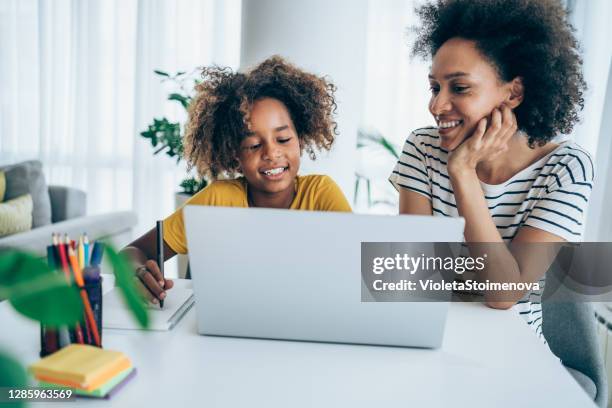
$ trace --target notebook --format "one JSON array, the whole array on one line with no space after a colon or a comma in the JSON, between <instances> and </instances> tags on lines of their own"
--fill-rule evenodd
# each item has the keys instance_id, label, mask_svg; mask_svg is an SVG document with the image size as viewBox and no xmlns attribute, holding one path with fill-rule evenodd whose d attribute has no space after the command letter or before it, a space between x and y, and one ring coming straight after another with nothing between
<instances>
[{"instance_id":1,"label":"notebook","mask_svg":"<svg viewBox=\"0 0 612 408\"><path fill-rule=\"evenodd\" d=\"M42 381L84 389L88 391L94 390L114 377L121 372L131 367L131 362L124 354L120 352L101 349L93 346L77 344L72 344L42 359L30 366L30 370L36 378Z\"/></svg>"},{"instance_id":2,"label":"notebook","mask_svg":"<svg viewBox=\"0 0 612 408\"><path fill-rule=\"evenodd\" d=\"M162 331L171 330L194 304L193 290L190 288L175 287L167 291L167 296L164 300L164 306L162 310L159 305L147 304L149 315L149 325L148 330L155 330ZM119 289L115 288L103 295L103 328L108 329L142 329L127 308Z\"/></svg>"}]
</instances>

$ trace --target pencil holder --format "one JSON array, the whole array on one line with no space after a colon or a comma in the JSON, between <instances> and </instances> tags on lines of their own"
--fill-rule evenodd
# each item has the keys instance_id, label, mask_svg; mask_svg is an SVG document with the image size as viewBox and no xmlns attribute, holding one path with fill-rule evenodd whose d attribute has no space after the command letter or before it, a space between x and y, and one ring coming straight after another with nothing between
<instances>
[{"instance_id":1,"label":"pencil holder","mask_svg":"<svg viewBox=\"0 0 612 408\"><path fill-rule=\"evenodd\" d=\"M41 324L40 327L40 339L41 345L40 356L43 357L52 353L72 343L81 343L95 346L98 345L94 334L94 330L85 315L78 324L79 327L69 328L67 326L55 327L51 327ZM93 266L84 268L83 272L84 282L83 288L89 301L97 329L96 333L99 339L99 345L102 346L102 302L103 298L102 291L102 277L98 266Z\"/></svg>"}]
</instances>

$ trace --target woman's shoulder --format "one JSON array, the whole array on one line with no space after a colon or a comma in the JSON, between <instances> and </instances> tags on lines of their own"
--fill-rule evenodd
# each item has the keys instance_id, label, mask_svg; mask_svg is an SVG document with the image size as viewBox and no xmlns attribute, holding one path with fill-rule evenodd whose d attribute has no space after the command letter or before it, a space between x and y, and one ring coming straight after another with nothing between
<instances>
[{"instance_id":1,"label":"woman's shoulder","mask_svg":"<svg viewBox=\"0 0 612 408\"><path fill-rule=\"evenodd\" d=\"M566 141L561 143L548 158L545 168L547 167L562 180L566 180L574 184L579 183L590 183L594 180L595 176L594 164L590 153L581 146L573 141Z\"/></svg>"},{"instance_id":2,"label":"woman's shoulder","mask_svg":"<svg viewBox=\"0 0 612 408\"><path fill-rule=\"evenodd\" d=\"M415 152L424 159L431 158L443 158L449 153L440 146L440 138L437 127L424 127L412 131L407 138L402 150L404 154Z\"/></svg>"},{"instance_id":3,"label":"woman's shoulder","mask_svg":"<svg viewBox=\"0 0 612 408\"><path fill-rule=\"evenodd\" d=\"M426 150L432 148L432 147L439 151L440 147L440 137L438 132L438 128L434 127L424 127L417 129L413 130L406 139L406 143L411 143L421 148Z\"/></svg>"}]
</instances>

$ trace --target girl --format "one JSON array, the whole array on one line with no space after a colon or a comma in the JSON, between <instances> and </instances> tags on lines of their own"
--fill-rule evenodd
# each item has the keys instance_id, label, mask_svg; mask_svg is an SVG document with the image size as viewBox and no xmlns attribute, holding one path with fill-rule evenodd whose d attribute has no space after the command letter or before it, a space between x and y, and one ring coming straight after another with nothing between
<instances>
[{"instance_id":1,"label":"girl","mask_svg":"<svg viewBox=\"0 0 612 408\"><path fill-rule=\"evenodd\" d=\"M511 243L510 248L499 244L487 247L493 250L495 268L485 268L480 278L500 282L536 282L547 269L531 267L541 258L531 243L575 241L580 238L594 176L593 165L588 153L572 141L558 141L555 136L570 133L583 106L584 84L578 46L561 4L554 0L508 0L502 1L445 0L427 4L417 10L422 23L412 53L433 58L429 78L431 93L429 109L438 127L415 130L408 138L390 180L400 193L399 213L465 217L465 239L472 250L479 243ZM518 302L520 312L538 333L542 331L540 293L512 293L503 293L503 298L490 293L484 295L488 305L497 308L509 308Z\"/></svg>"},{"instance_id":2,"label":"girl","mask_svg":"<svg viewBox=\"0 0 612 408\"><path fill-rule=\"evenodd\" d=\"M321 175L298 176L301 154L305 149L314 160L316 149L330 150L336 135L334 85L323 78L307 73L276 56L268 59L247 73L234 73L226 68L212 67L203 70L203 80L196 88L197 94L189 108L189 117L185 137L185 157L190 166L195 166L199 174L216 180L187 201L185 205L204 205L238 207L261 207L325 211L352 211L340 189L330 177ZM163 279L155 259L155 228L123 249L134 261L138 276L147 288L146 295L154 304L166 296L165 290L172 288L172 281ZM187 252L182 207L164 220L164 259Z\"/></svg>"}]
</instances>

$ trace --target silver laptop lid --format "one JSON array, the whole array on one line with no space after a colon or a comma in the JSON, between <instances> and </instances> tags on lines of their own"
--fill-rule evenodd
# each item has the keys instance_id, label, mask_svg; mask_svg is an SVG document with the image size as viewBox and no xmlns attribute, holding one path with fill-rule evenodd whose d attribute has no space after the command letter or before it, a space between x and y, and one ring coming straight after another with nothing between
<instances>
[{"instance_id":1,"label":"silver laptop lid","mask_svg":"<svg viewBox=\"0 0 612 408\"><path fill-rule=\"evenodd\" d=\"M266 338L423 347L437 347L441 345L448 303L442 302L361 302L360 242L454 242L462 240L463 218L363 215L343 213L195 206L186 206L184 212L191 272L194 285L199 330L200 334Z\"/></svg>"}]
</instances>

